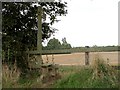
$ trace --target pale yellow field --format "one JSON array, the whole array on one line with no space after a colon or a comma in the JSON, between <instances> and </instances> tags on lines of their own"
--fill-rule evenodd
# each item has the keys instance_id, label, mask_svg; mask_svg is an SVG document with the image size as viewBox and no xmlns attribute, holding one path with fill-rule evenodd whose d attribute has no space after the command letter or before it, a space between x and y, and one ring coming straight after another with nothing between
<instances>
[{"instance_id":1,"label":"pale yellow field","mask_svg":"<svg viewBox=\"0 0 120 90\"><path fill-rule=\"evenodd\" d=\"M64 65L85 65L85 53L74 53L70 54L60 54L54 55L54 62L55 64ZM103 58L106 62L108 58L109 60L109 64L116 65L118 64L118 52L91 52L89 56L90 56L90 63L91 65L92 61L94 61L96 57L98 57ZM48 55L49 64L50 63L52 63L52 55ZM43 60L44 64L47 60L46 55L42 55Z\"/></svg>"}]
</instances>

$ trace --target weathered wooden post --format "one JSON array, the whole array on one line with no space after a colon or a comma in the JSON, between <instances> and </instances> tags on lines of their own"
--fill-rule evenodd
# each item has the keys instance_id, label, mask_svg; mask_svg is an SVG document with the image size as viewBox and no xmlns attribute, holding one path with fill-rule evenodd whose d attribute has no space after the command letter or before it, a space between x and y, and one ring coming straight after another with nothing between
<instances>
[{"instance_id":1,"label":"weathered wooden post","mask_svg":"<svg viewBox=\"0 0 120 90\"><path fill-rule=\"evenodd\" d=\"M37 39L37 51L41 52L37 55L36 59L37 61L37 67L41 67L39 66L43 63L42 56L42 52L41 54L42 50L42 9L39 5L38 10L38 26Z\"/></svg>"},{"instance_id":2,"label":"weathered wooden post","mask_svg":"<svg viewBox=\"0 0 120 90\"><path fill-rule=\"evenodd\" d=\"M89 46L84 46L86 47L85 58L85 65L89 65L89 51L88 50Z\"/></svg>"}]
</instances>

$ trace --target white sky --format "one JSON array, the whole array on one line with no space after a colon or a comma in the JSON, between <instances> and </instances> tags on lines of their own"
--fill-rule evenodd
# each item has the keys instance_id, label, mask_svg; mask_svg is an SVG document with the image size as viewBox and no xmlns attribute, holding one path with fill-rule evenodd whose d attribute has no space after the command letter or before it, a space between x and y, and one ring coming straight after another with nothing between
<instances>
[{"instance_id":1,"label":"white sky","mask_svg":"<svg viewBox=\"0 0 120 90\"><path fill-rule=\"evenodd\" d=\"M63 37L66 37L68 43L70 43L73 47L82 46L91 46L95 45L100 46L114 45L118 45L118 1L120 0L65 0L68 1L68 12L67 16L61 17L60 16L61 21L57 23L56 23L52 26L56 28L60 31L57 31L54 37L60 40L61 41ZM53 38L52 36L51 38Z\"/></svg>"}]
</instances>

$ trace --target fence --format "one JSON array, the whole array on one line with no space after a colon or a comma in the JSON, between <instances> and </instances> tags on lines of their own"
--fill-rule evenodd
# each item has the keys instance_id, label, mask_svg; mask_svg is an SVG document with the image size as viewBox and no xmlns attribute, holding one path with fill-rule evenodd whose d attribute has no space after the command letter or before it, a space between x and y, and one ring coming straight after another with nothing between
<instances>
[{"instance_id":1,"label":"fence","mask_svg":"<svg viewBox=\"0 0 120 90\"><path fill-rule=\"evenodd\" d=\"M106 51L104 52L111 51L119 51L119 48L108 47L107 49L106 47L100 48L95 49L97 48L89 48L89 46L84 47L86 48L75 49L71 49L57 50L42 50L42 40L41 42L42 38L42 32L41 34L42 30L42 8L40 7L38 7L38 26L37 41L37 50L35 51L27 51L28 55L28 59L29 61L29 57L32 53L32 55L36 55L36 58L35 59L37 63L37 64L39 68L39 64L42 64L42 59L41 55L44 54L58 54L62 53L60 54L64 53L68 53L81 52L85 52L85 65L89 65L89 52L97 52Z\"/></svg>"},{"instance_id":2,"label":"fence","mask_svg":"<svg viewBox=\"0 0 120 90\"><path fill-rule=\"evenodd\" d=\"M57 50L42 50L41 52L39 51L31 51L27 52L29 56L30 55L35 55L39 56L39 54L44 55L50 55L63 54L69 54L70 55L71 54L72 56L72 53L81 53L79 52L85 53L85 58L84 56L85 60L84 58L85 62L84 60L85 65L89 65L90 64L89 60L90 62L90 53L93 52L109 52L116 51L120 51L120 49L117 48L119 47L111 47L105 48L107 47L103 47L99 48L101 47L97 48L89 47L87 45L87 47L76 49L71 49ZM36 60L39 61L40 61L40 59Z\"/></svg>"}]
</instances>

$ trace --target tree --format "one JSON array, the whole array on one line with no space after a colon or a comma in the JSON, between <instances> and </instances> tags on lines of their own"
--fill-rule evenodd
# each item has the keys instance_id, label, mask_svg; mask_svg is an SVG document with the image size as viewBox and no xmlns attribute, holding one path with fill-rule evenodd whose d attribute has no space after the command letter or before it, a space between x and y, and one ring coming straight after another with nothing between
<instances>
[{"instance_id":1,"label":"tree","mask_svg":"<svg viewBox=\"0 0 120 90\"><path fill-rule=\"evenodd\" d=\"M62 40L62 49L70 49L71 47L72 46L68 43L67 42L65 36Z\"/></svg>"},{"instance_id":2,"label":"tree","mask_svg":"<svg viewBox=\"0 0 120 90\"><path fill-rule=\"evenodd\" d=\"M62 44L62 49L70 49L71 47L71 45L69 44Z\"/></svg>"},{"instance_id":3,"label":"tree","mask_svg":"<svg viewBox=\"0 0 120 90\"><path fill-rule=\"evenodd\" d=\"M54 50L61 49L61 44L59 40L54 38L52 39L50 39L48 43L46 48L49 50Z\"/></svg>"},{"instance_id":4,"label":"tree","mask_svg":"<svg viewBox=\"0 0 120 90\"><path fill-rule=\"evenodd\" d=\"M16 59L20 63L20 67L22 67L21 64L28 63L26 62L22 62L26 60L27 59L23 56L26 55L22 52L25 51L28 49L31 50L35 50L37 45L37 32L38 28L37 21L38 21L37 16L37 5L32 5L36 3L30 2L3 2L2 5L2 33L3 31L2 40L2 48L5 53L5 57L12 57L10 58L5 58L6 61L13 61ZM66 7L67 3L65 1L64 3L60 2L43 2L41 3L37 3L42 7L43 11L42 34L42 41L43 41L51 36L56 30L56 29L51 26L56 22L58 22L57 17L57 16L66 15L67 13ZM49 21L50 22L47 22L46 17L48 17Z\"/></svg>"},{"instance_id":5,"label":"tree","mask_svg":"<svg viewBox=\"0 0 120 90\"><path fill-rule=\"evenodd\" d=\"M34 3L28 3L23 2L19 3L13 2L6 2L2 3L3 8L2 9L2 14L3 20L2 29L3 33L6 33L6 35L3 35L3 39L4 43L8 37L11 41L8 42L16 42L18 41L28 46L29 50L32 46L36 47L36 39L38 27L37 22L37 6L35 5L33 6ZM43 18L44 22L42 24L42 40L49 38L55 31L56 29L50 26L53 24L57 21L57 16L61 15L65 15L67 14L67 10L65 9L66 5L66 3L54 2L48 3L50 2L45 2L47 3L39 3L40 6L42 6L43 12L44 13ZM45 16L48 16L50 20L50 22L47 22Z\"/></svg>"}]
</instances>

